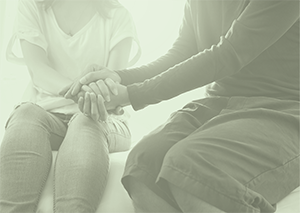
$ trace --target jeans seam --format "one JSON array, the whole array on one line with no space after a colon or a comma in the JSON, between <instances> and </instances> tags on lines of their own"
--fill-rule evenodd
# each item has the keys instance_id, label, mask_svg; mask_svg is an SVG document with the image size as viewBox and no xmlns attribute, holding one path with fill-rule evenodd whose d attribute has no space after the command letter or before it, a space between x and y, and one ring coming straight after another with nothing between
<instances>
[{"instance_id":1,"label":"jeans seam","mask_svg":"<svg viewBox=\"0 0 300 213\"><path fill-rule=\"evenodd\" d=\"M40 201L42 193L44 189L46 183L49 176L52 162L52 150L51 153L48 158L48 162L47 167L49 168L48 170L48 174L46 175L45 176L42 183L42 187L40 187L40 190L38 194L38 201L35 207L35 211L34 211L35 213L38 209L37 210L38 206L38 205Z\"/></svg>"},{"instance_id":2,"label":"jeans seam","mask_svg":"<svg viewBox=\"0 0 300 213\"><path fill-rule=\"evenodd\" d=\"M52 197L53 201L53 213L57 212L56 211L56 204L55 199L56 201L56 193L55 188L56 184L55 186L56 180L55 182L56 172L56 165L59 154L59 150L58 149L57 154L54 162L53 171L53 186L52 184L53 190L53 199Z\"/></svg>"}]
</instances>

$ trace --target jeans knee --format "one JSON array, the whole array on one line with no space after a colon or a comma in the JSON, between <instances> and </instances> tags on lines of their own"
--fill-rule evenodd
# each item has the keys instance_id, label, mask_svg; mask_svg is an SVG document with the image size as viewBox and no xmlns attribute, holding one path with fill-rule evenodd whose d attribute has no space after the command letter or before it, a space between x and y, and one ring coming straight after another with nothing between
<instances>
[{"instance_id":1,"label":"jeans knee","mask_svg":"<svg viewBox=\"0 0 300 213\"><path fill-rule=\"evenodd\" d=\"M25 104L18 105L12 113L9 118L7 122L6 127L7 128L13 125L21 125L25 126L33 124L39 124L45 122L47 117L47 113L44 109L37 105L32 103L23 103Z\"/></svg>"},{"instance_id":2,"label":"jeans knee","mask_svg":"<svg viewBox=\"0 0 300 213\"><path fill-rule=\"evenodd\" d=\"M75 127L75 129L79 129L82 130L84 129L95 130L99 133L101 134L105 134L106 127L103 125L105 125L104 123L95 121L89 117L86 116L82 113L76 113L71 119L69 123L69 129L71 126L71 128Z\"/></svg>"}]
</instances>

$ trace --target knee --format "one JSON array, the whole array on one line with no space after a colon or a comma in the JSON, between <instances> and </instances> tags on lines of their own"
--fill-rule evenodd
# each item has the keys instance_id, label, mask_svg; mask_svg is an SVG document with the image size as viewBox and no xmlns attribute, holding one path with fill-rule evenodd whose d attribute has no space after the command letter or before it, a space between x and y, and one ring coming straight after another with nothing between
<instances>
[{"instance_id":1,"label":"knee","mask_svg":"<svg viewBox=\"0 0 300 213\"><path fill-rule=\"evenodd\" d=\"M127 161L128 164L138 164L141 166L145 166L147 167L156 164L163 160L164 154L160 153L160 148L156 146L157 144L150 143L152 142L150 141L142 140L131 150L128 156Z\"/></svg>"},{"instance_id":2,"label":"knee","mask_svg":"<svg viewBox=\"0 0 300 213\"><path fill-rule=\"evenodd\" d=\"M99 133L105 133L105 124L101 122L97 121L95 121L89 117L86 116L82 113L76 113L71 119L69 123L69 128L76 128L81 130L88 129L95 130Z\"/></svg>"},{"instance_id":3,"label":"knee","mask_svg":"<svg viewBox=\"0 0 300 213\"><path fill-rule=\"evenodd\" d=\"M25 103L16 107L12 114L11 115L8 121L7 120L6 128L11 126L14 125L19 125L26 126L32 124L41 123L45 123L47 115L47 113L44 109L37 105L32 103Z\"/></svg>"},{"instance_id":4,"label":"knee","mask_svg":"<svg viewBox=\"0 0 300 213\"><path fill-rule=\"evenodd\" d=\"M191 147L184 145L182 146L178 144L174 146L166 153L164 160L163 158L162 166L163 165L162 167L169 167L167 166L175 167L182 170L183 171L190 171L195 164L197 164L197 166L201 167L202 162L202 158L200 154L195 150Z\"/></svg>"}]
</instances>

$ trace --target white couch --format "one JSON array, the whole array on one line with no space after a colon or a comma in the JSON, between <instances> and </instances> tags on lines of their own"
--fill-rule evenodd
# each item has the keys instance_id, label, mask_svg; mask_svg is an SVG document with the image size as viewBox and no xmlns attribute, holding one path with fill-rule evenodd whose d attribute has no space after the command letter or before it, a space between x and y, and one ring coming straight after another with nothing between
<instances>
[{"instance_id":1,"label":"white couch","mask_svg":"<svg viewBox=\"0 0 300 213\"><path fill-rule=\"evenodd\" d=\"M130 199L127 193L123 187L120 181L123 171L125 164L126 159L129 151L124 152L110 154L111 164L107 186L104 195L96 213L120 213L135 212L133 207ZM291 193L285 198L277 204L277 208L276 213L300 213L300 189L299 187ZM53 163L52 167L38 207L38 213L53 213L52 206L53 208ZM53 152L53 161L55 158L57 152Z\"/></svg>"}]
</instances>

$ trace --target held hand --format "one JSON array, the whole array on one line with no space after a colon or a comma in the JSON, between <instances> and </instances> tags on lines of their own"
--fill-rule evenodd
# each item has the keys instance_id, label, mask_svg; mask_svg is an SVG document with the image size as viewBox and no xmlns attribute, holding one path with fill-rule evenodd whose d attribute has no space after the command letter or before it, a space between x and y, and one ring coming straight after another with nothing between
<instances>
[{"instance_id":1,"label":"held hand","mask_svg":"<svg viewBox=\"0 0 300 213\"><path fill-rule=\"evenodd\" d=\"M98 94L105 98L105 99L108 103L110 100L111 93L114 95L118 95L118 91L117 84L119 83L114 82L112 79L108 78L104 80L99 80L96 82L92 82L88 84L90 85L84 85L82 86L82 90L88 92L92 92L98 95Z\"/></svg>"},{"instance_id":2,"label":"held hand","mask_svg":"<svg viewBox=\"0 0 300 213\"><path fill-rule=\"evenodd\" d=\"M86 93L85 97L80 97L78 101L78 105L81 112L83 112L86 116L91 117L94 121L99 120L106 121L108 114L107 112L110 111L114 112L116 114L123 114L124 111L123 111L122 107L130 104L128 96L127 89L125 86L118 84L118 95L111 96L111 100L109 102L105 102L105 101L101 95L97 95L92 92L86 92Z\"/></svg>"},{"instance_id":3,"label":"held hand","mask_svg":"<svg viewBox=\"0 0 300 213\"><path fill-rule=\"evenodd\" d=\"M107 79L107 78L111 79L115 82L121 83L121 79L120 77L117 73L106 68L105 68L98 71L97 71L90 73L87 74L80 79L80 83L84 85L84 84L87 85L91 83L91 82L95 82L102 79Z\"/></svg>"},{"instance_id":4,"label":"held hand","mask_svg":"<svg viewBox=\"0 0 300 213\"><path fill-rule=\"evenodd\" d=\"M108 78L104 80L98 80L97 82L93 82L88 85L83 85L82 88L83 91L91 93L95 93L96 95L100 95L104 98L106 102L110 102L111 98L111 93L114 95L118 95L118 90L117 86L119 83L114 82L112 79ZM111 113L112 113L116 115L122 115L124 112L125 111L121 108L123 107L117 107L116 109L112 110L108 110L110 114Z\"/></svg>"},{"instance_id":5,"label":"held hand","mask_svg":"<svg viewBox=\"0 0 300 213\"><path fill-rule=\"evenodd\" d=\"M100 120L104 122L107 120L108 113L107 112L105 108L104 101L104 100L101 95L96 96L94 93L92 93L86 92L84 97L80 97L78 101L78 106L81 112L88 117L92 118L94 121L98 121Z\"/></svg>"},{"instance_id":6,"label":"held hand","mask_svg":"<svg viewBox=\"0 0 300 213\"><path fill-rule=\"evenodd\" d=\"M59 95L64 96L66 98L73 99L72 96L76 96L80 92L82 84L79 81L82 77L89 73L94 72L98 70L100 70L104 68L105 67L95 64L90 64L85 70L83 74L76 79L75 79L73 83L67 86L59 92Z\"/></svg>"},{"instance_id":7,"label":"held hand","mask_svg":"<svg viewBox=\"0 0 300 213\"><path fill-rule=\"evenodd\" d=\"M124 107L130 105L130 102L127 90L127 87L123 85L117 83L118 95L112 96L110 102L105 102L106 109L109 110L115 110L113 111L119 110L119 107Z\"/></svg>"}]
</instances>

